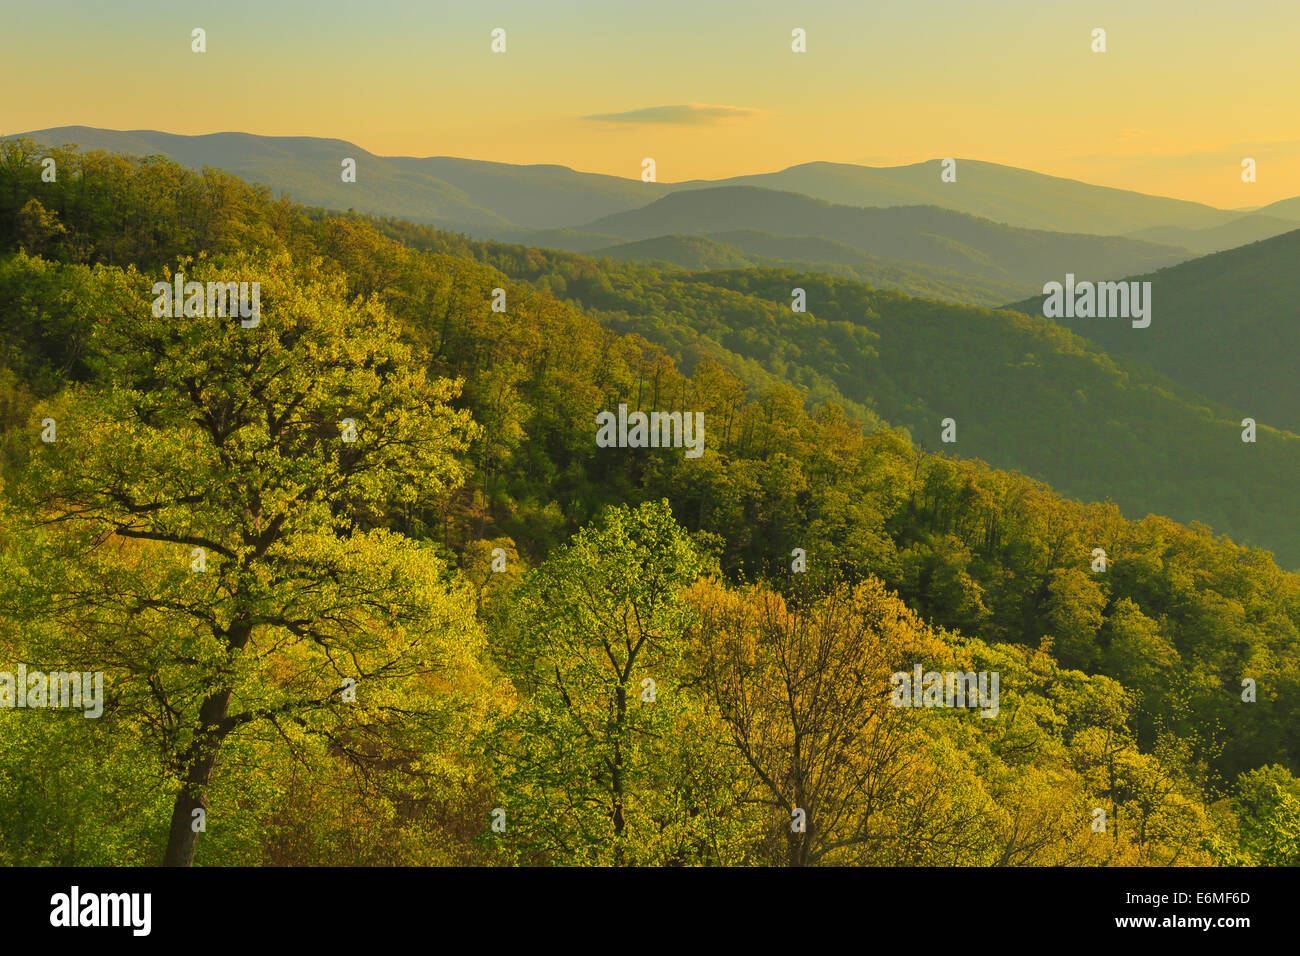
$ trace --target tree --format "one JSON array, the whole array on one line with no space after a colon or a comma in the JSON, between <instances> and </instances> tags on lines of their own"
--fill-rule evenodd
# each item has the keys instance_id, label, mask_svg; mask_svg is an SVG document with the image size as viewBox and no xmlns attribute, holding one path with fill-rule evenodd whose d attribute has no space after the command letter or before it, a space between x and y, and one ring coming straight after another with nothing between
<instances>
[{"instance_id":1,"label":"tree","mask_svg":"<svg viewBox=\"0 0 1300 956\"><path fill-rule=\"evenodd\" d=\"M862 858L866 849L882 840L879 817L910 802L905 783L927 760L915 713L891 705L891 674L942 650L927 629L875 578L851 588L841 585L807 607L792 607L778 594L758 585L740 594L705 583L692 594L702 616L697 635L702 647L704 681L731 733L734 745L760 782L767 806L780 810L767 820L784 834L784 862L793 866Z\"/></svg>"},{"instance_id":2,"label":"tree","mask_svg":"<svg viewBox=\"0 0 1300 956\"><path fill-rule=\"evenodd\" d=\"M1270 765L1244 773L1238 778L1232 803L1239 820L1241 849L1253 865L1286 866L1300 866L1300 782L1282 765Z\"/></svg>"},{"instance_id":3,"label":"tree","mask_svg":"<svg viewBox=\"0 0 1300 956\"><path fill-rule=\"evenodd\" d=\"M713 721L686 683L682 660L692 612L681 594L707 564L674 519L666 502L608 509L527 577L513 606L515 622L501 649L501 659L526 701L498 733L503 795L511 842L532 857L552 861L613 864L678 864L735 860L738 842L728 837L732 800L718 734L711 733Z\"/></svg>"},{"instance_id":4,"label":"tree","mask_svg":"<svg viewBox=\"0 0 1300 956\"><path fill-rule=\"evenodd\" d=\"M1103 614L1107 597L1091 575L1076 568L1052 570L1047 586L1047 599L1045 603L1045 626L1050 629L1060 660L1064 666L1091 669L1102 656L1096 636L1104 621Z\"/></svg>"},{"instance_id":5,"label":"tree","mask_svg":"<svg viewBox=\"0 0 1300 956\"><path fill-rule=\"evenodd\" d=\"M57 214L47 211L37 199L29 199L18 213L16 219L19 241L29 254L40 255L50 248L57 238L66 234L66 230L58 220Z\"/></svg>"},{"instance_id":6,"label":"tree","mask_svg":"<svg viewBox=\"0 0 1300 956\"><path fill-rule=\"evenodd\" d=\"M34 414L57 420L57 438L34 453L23 485L33 522L28 578L22 584L31 608L55 624L51 654L107 673L112 714L140 718L163 753L176 788L164 864L191 865L212 774L227 737L258 724L272 724L290 745L293 733L325 736L335 752L363 762L375 755L368 741L397 716L406 726L445 722L449 705L438 701L433 684L469 680L477 665L471 594L446 574L443 560L431 549L382 528L389 507L444 495L462 479L459 460L474 430L468 413L449 408L459 384L428 379L377 301L346 302L337 279L311 277L320 264L298 266L284 256L180 263L188 281L260 282L261 313L256 327L243 327L239 318L153 316L147 279L132 271L107 276L93 344L105 367L101 386L73 388Z\"/></svg>"}]
</instances>

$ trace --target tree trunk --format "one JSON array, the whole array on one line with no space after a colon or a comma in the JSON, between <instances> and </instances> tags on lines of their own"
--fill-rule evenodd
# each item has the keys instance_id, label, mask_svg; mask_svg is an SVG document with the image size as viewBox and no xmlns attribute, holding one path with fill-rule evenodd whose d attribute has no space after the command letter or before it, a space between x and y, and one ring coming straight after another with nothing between
<instances>
[{"instance_id":1,"label":"tree trunk","mask_svg":"<svg viewBox=\"0 0 1300 956\"><path fill-rule=\"evenodd\" d=\"M616 840L621 837L625 829L623 781L622 776L623 767L622 736L626 720L626 688L621 683L616 689L616 698L617 718L612 779L612 794L613 798L612 817ZM622 862L620 849L618 863Z\"/></svg>"},{"instance_id":2,"label":"tree trunk","mask_svg":"<svg viewBox=\"0 0 1300 956\"><path fill-rule=\"evenodd\" d=\"M787 867L807 867L810 847L810 833L806 831L802 833L798 833L791 830L787 835ZM805 817L805 827L809 823Z\"/></svg>"},{"instance_id":3,"label":"tree trunk","mask_svg":"<svg viewBox=\"0 0 1300 956\"><path fill-rule=\"evenodd\" d=\"M200 709L200 728L184 759L185 771L184 780L176 795L163 862L164 866L192 866L198 834L193 827L193 811L200 808L206 812L206 793L219 748L227 732L221 727L226 716L233 688L226 688L207 697Z\"/></svg>"}]
</instances>

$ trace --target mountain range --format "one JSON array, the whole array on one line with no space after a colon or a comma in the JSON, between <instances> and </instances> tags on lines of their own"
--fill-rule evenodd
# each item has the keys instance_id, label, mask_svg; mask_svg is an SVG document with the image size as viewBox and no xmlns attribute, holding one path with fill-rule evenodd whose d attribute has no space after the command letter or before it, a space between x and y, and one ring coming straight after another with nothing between
<instances>
[{"instance_id":1,"label":"mountain range","mask_svg":"<svg viewBox=\"0 0 1300 956\"><path fill-rule=\"evenodd\" d=\"M1134 271L1139 262L1155 269L1191 257L1186 250L1124 238L1023 229L935 206L904 206L864 208L833 204L794 193L748 186L724 186L670 194L638 209L612 214L592 222L586 228L595 233L636 240L674 234L707 234L750 230L795 237L830 240L869 254L940 268L983 278L1035 287L1069 268L1109 276Z\"/></svg>"},{"instance_id":2,"label":"mountain range","mask_svg":"<svg viewBox=\"0 0 1300 956\"><path fill-rule=\"evenodd\" d=\"M641 334L687 365L718 354L750 372L751 384L787 380L930 441L938 419L951 416L961 423L960 453L1026 472L1084 500L1112 498L1130 515L1152 510L1211 526L1274 550L1291 567L1300 562L1291 521L1256 502L1292 502L1287 483L1300 465L1300 390L1291 371L1300 336L1295 310L1300 279L1293 267L1300 249L1300 201L1287 200L1244 213L1096 187L987 164L959 163L959 179L975 212L942 206L938 165L881 170L814 164L740 182L656 184L582 173L560 167L373 156L344 141L226 134L192 137L71 127L29 134L30 139L139 154L164 152L183 165L220 167L306 201L372 214L411 243L438 251L460 231L473 237L456 253L485 259L510 276L543 285L595 312L609 327ZM1086 280L1130 278L1153 283L1153 322L1145 330L1114 320L1046 320L1033 292L1071 272ZM1258 445L1242 447L1238 422L1248 415L1263 425ZM357 183L338 179L340 156L358 159ZM808 292L808 313L790 311L795 286ZM1249 243L1196 259L1194 250L1243 241ZM1081 218L1090 197L1099 211L1088 230ZM873 206L891 199L924 204ZM1013 301L1011 311L986 308Z\"/></svg>"},{"instance_id":3,"label":"mountain range","mask_svg":"<svg viewBox=\"0 0 1300 956\"><path fill-rule=\"evenodd\" d=\"M636 334L662 347L687 369L707 358L744 371L749 387L760 393L773 383L794 382L812 399L841 402L859 417L906 429L920 446L1026 473L1084 502L1112 500L1131 518L1153 513L1205 524L1241 542L1267 547L1285 567L1300 567L1300 495L1293 480L1300 467L1300 427L1282 424L1261 404L1273 386L1271 377L1250 386L1256 358L1246 349L1226 350L1220 371L1209 365L1185 375L1173 361L1160 368L1117 349L1114 353L1031 310L989 309L916 298L823 273L767 268L669 272L634 264L597 263L573 254L469 242L462 245L429 236L428 250L480 258L510 277L554 288L615 331ZM1231 298L1240 274L1219 266L1198 289L1209 304ZM1300 240L1300 231L1233 252L1283 262ZM1137 340L1174 312L1157 284L1153 324L1145 330L1112 319ZM1257 443L1242 442L1240 420L1252 414L1259 423ZM1282 374L1294 350L1281 348L1266 369ZM805 289L807 313L790 309L790 289ZM940 423L949 418L956 422L956 443L943 443ZM1270 313L1262 309L1248 317L1251 328L1267 328ZM1295 325L1268 340L1270 346L1293 338ZM1193 275L1205 259L1173 267ZM424 245L417 234L402 237L418 247Z\"/></svg>"},{"instance_id":4,"label":"mountain range","mask_svg":"<svg viewBox=\"0 0 1300 956\"><path fill-rule=\"evenodd\" d=\"M865 207L933 205L1021 228L1103 235L1131 234L1150 229L1204 230L1247 219L1238 229L1249 231L1256 216L1300 222L1300 197L1284 200L1248 213L1076 181L993 163L957 158L955 182L942 182L940 159L891 168L823 162L804 163L780 171L705 181L660 183L580 171L557 165L522 165L440 156L420 158L379 156L343 139L266 136L235 132L187 136L148 130L116 131L84 126L63 126L15 134L51 145L69 144L135 155L163 155L194 170L210 165L291 194L297 201L333 209L350 209L483 232L578 227L610 214L638 208L673 192L731 186L745 186L797 193L832 204ZM339 172L344 157L358 161L357 182L343 184Z\"/></svg>"},{"instance_id":5,"label":"mountain range","mask_svg":"<svg viewBox=\"0 0 1300 956\"><path fill-rule=\"evenodd\" d=\"M1067 271L1106 279L1142 273L1300 228L1300 196L1247 212L1099 186L987 162L956 159L956 181L944 182L941 160L884 168L814 161L775 172L716 180L658 183L578 171L557 165L521 165L441 156L420 158L379 156L345 140L226 132L191 136L147 130L118 131L68 125L18 134L47 145L69 144L133 155L161 155L195 170L217 167L309 205L424 223L471 236L691 269L786 267L850 276L886 288L947 301L988 306L1023 299ZM343 160L356 160L356 182L342 181Z\"/></svg>"}]
</instances>

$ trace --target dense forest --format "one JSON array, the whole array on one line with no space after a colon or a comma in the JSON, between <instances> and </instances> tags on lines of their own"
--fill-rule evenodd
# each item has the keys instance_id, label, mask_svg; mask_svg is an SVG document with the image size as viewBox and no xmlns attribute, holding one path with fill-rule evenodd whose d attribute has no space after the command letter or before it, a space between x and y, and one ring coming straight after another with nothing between
<instances>
[{"instance_id":1,"label":"dense forest","mask_svg":"<svg viewBox=\"0 0 1300 956\"><path fill-rule=\"evenodd\" d=\"M965 400L987 386L976 370L1002 362L980 321L995 320L1038 344L1037 380L1102 403L1135 375L1046 322L875 291L848 279L770 269L693 273L468 240L424 227L304 208L222 172L16 141L0 143L0 660L105 674L104 714L0 708L0 862L11 864L351 864L920 865L1295 864L1300 862L1300 578L1205 526L1131 513L1125 499L1061 482L1075 502L1040 481L977 460L1036 396L993 391L983 422ZM1124 443L1102 430L1078 453L1115 480L1196 484L1174 442L1212 464L1220 417L1188 415L1179 391L1142 383L1152 402L1074 415L1068 402L1044 409L1046 427L1066 434L1100 416L1138 430L1145 415L1168 416ZM706 452L598 446L597 413L618 409L703 412ZM895 707L890 676L914 669L998 674L999 709ZM227 316L158 313L153 287L180 274L193 282L259 282L261 314L251 327ZM1299 439L1273 432L1258 465L1279 470L1251 502L1257 526L1227 499L1215 531L1286 529L1295 518L1281 476ZM904 335L950 340L943 362L902 365ZM938 441L940 413L956 416L959 442ZM809 313L790 312L794 282L809 292Z\"/></svg>"},{"instance_id":2,"label":"dense forest","mask_svg":"<svg viewBox=\"0 0 1300 956\"><path fill-rule=\"evenodd\" d=\"M1160 290L1160 320L1138 335L1126 335L1112 323L1061 319L1059 323L1111 353L1142 362L1207 397L1231 405L1263 423L1300 433L1300 384L1295 373L1297 355L1300 351L1300 325L1295 320L1300 293L1300 231L1300 227L1271 238L1231 249L1139 277ZM1016 304L1015 308L1042 316L1041 297Z\"/></svg>"},{"instance_id":3,"label":"dense forest","mask_svg":"<svg viewBox=\"0 0 1300 956\"><path fill-rule=\"evenodd\" d=\"M897 263L876 257L840 242L811 237L789 237L753 230L741 230L711 235L672 235L605 246L585 240L584 234L563 230L553 230L536 235L534 244L588 254L594 257L646 263L664 269L676 266L690 270L781 268L854 278L879 289L893 289L910 295L955 302L997 306L1019 297L1014 283L985 280L915 263Z\"/></svg>"},{"instance_id":4,"label":"dense forest","mask_svg":"<svg viewBox=\"0 0 1300 956\"><path fill-rule=\"evenodd\" d=\"M1222 405L1189 388L1193 381L1176 383L1117 349L1108 354L1060 325L1011 310L991 310L914 298L842 277L784 269L745 269L687 273L506 244L473 242L423 226L387 220L374 225L411 247L474 258L580 306L609 329L642 335L686 368L703 358L721 360L753 387L784 382L804 387L811 402L834 401L855 417L903 428L920 447L940 447L943 418L958 423L953 451L1043 480L1063 494L1083 500L1114 501L1129 518L1154 513L1205 525L1245 543L1269 549L1286 569L1300 569L1300 493L1291 477L1300 472L1300 437L1267 411L1286 399L1275 387L1290 349L1273 350L1266 361L1193 362L1205 381L1230 376L1244 382L1258 365L1256 400L1247 400L1245 384ZM1160 341L1177 338L1177 304L1164 305L1176 283L1156 282L1160 320L1140 331L1121 320L1111 339L1147 337L1158 324ZM1282 260L1295 233L1253 247L1272 264ZM1257 330L1274 314L1257 295L1240 310ZM1256 421L1257 442L1241 441L1246 416ZM808 311L792 311L792 291L803 290ZM1249 350L1259 334L1224 347ZM1229 282L1213 296L1220 301L1236 286Z\"/></svg>"}]
</instances>

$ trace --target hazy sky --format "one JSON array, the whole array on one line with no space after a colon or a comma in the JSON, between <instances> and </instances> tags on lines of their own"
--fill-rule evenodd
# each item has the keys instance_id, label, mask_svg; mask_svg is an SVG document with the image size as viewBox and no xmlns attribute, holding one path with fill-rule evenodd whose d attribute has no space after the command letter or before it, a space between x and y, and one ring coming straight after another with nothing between
<instances>
[{"instance_id":1,"label":"hazy sky","mask_svg":"<svg viewBox=\"0 0 1300 956\"><path fill-rule=\"evenodd\" d=\"M80 0L5 0L0 45L0 133L67 125L198 133L236 130L262 134L337 137L384 155L449 155L523 163L556 163L637 178L643 156L654 157L662 182L763 172L814 159L887 166L946 156L987 160L1098 183L1232 207L1259 205L1300 193L1300 0L984 0L644 0L528 0L521 2L410 0ZM190 52L191 28L207 29L208 53ZM1258 183L1241 183L1241 159L1258 160ZM791 29L807 30L807 54L791 53ZM490 52L490 30L506 29L507 53ZM1095 26L1107 30L1107 53L1090 51Z\"/></svg>"}]
</instances>

